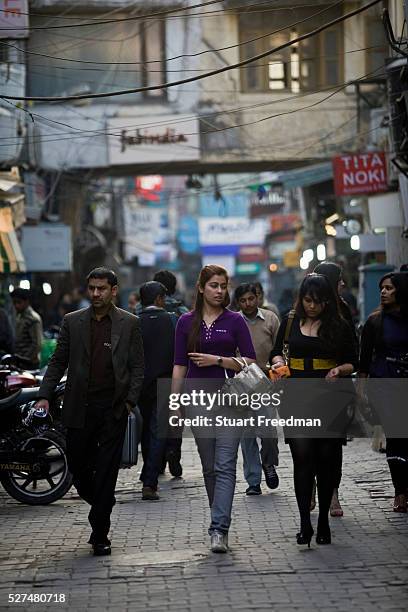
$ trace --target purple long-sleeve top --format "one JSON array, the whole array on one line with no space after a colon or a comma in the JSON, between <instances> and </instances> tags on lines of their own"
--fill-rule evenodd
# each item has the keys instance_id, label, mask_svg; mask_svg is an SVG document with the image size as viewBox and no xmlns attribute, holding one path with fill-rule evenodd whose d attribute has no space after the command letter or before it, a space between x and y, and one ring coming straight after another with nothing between
<instances>
[{"instance_id":1,"label":"purple long-sleeve top","mask_svg":"<svg viewBox=\"0 0 408 612\"><path fill-rule=\"evenodd\" d=\"M208 328L202 320L198 346L195 352L205 353L223 357L234 357L238 350L240 355L245 358L256 359L256 355L248 327L244 319L239 313L225 309L219 316ZM216 365L207 367L198 367L189 359L187 346L189 333L193 322L194 311L181 315L177 323L175 339L175 353L174 364L188 367L186 378L204 379L225 378L224 369Z\"/></svg>"}]
</instances>

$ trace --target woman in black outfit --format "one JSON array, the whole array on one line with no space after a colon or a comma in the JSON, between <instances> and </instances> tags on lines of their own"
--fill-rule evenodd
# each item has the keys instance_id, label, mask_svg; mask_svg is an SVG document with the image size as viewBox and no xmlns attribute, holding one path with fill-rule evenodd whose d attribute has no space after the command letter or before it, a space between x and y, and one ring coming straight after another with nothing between
<instances>
[{"instance_id":1,"label":"woman in black outfit","mask_svg":"<svg viewBox=\"0 0 408 612\"><path fill-rule=\"evenodd\" d=\"M370 315L362 330L360 362L360 377L391 379L407 377L407 372L388 358L399 360L406 358L408 351L408 272L401 273L389 273L380 280L381 307ZM389 467L395 491L395 495L393 507L393 511L406 513L408 508L408 439L388 436L386 431L386 450ZM371 392L374 408L379 407L383 417L401 407L401 387L385 379L380 385L375 385L374 389L368 388Z\"/></svg>"},{"instance_id":2,"label":"woman in black outfit","mask_svg":"<svg viewBox=\"0 0 408 612\"><path fill-rule=\"evenodd\" d=\"M303 279L295 306L295 313L288 340L290 359L289 365L292 377L299 378L323 378L332 380L351 374L355 368L357 357L350 327L340 315L338 301L332 287L326 277L318 274L309 274ZM295 491L300 515L300 531L297 535L297 544L310 546L311 539L314 532L310 521L310 505L314 478L317 478L319 504L319 513L316 540L317 544L331 544L331 535L328 519L329 509L335 483L336 472L341 452L342 440L334 438L293 438L288 440L293 458ZM274 349L269 357L274 371L283 364L283 346L288 316L281 323ZM314 404L308 404L312 410Z\"/></svg>"},{"instance_id":3,"label":"woman in black outfit","mask_svg":"<svg viewBox=\"0 0 408 612\"><path fill-rule=\"evenodd\" d=\"M343 318L350 326L354 339L356 352L358 355L358 339L350 308L346 301L340 296L341 288L345 286L342 277L342 270L340 266L333 262L323 262L314 267L314 272L325 276L329 281L339 301L339 305L340 313ZM330 508L330 516L335 517L339 517L343 516L343 511L338 496L342 473L343 452L341 446L339 458L339 463L337 467L335 482ZM315 508L315 487L314 485L312 497L311 510ZM347 439L345 436L342 446L347 444Z\"/></svg>"}]
</instances>

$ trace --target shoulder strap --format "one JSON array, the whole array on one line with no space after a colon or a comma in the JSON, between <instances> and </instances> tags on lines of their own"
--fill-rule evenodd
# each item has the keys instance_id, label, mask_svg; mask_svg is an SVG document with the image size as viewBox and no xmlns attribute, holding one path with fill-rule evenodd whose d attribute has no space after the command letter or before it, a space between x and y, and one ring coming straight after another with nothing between
<instances>
[{"instance_id":1,"label":"shoulder strap","mask_svg":"<svg viewBox=\"0 0 408 612\"><path fill-rule=\"evenodd\" d=\"M291 310L288 315L283 343L282 355L284 359L286 365L288 366L290 362L290 357L289 338L293 322L295 315L295 310Z\"/></svg>"},{"instance_id":2,"label":"shoulder strap","mask_svg":"<svg viewBox=\"0 0 408 612\"><path fill-rule=\"evenodd\" d=\"M291 310L288 315L288 319L286 325L285 333L284 338L284 343L288 342L292 326L295 315L295 310Z\"/></svg>"}]
</instances>

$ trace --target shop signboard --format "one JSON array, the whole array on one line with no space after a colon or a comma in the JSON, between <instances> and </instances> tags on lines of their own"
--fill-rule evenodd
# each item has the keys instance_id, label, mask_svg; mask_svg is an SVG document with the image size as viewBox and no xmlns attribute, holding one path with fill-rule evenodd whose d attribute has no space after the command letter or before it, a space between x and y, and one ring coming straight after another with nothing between
<instances>
[{"instance_id":1,"label":"shop signboard","mask_svg":"<svg viewBox=\"0 0 408 612\"><path fill-rule=\"evenodd\" d=\"M139 265L154 265L155 261L155 233L160 224L160 211L146 207L133 207L124 201L123 211L124 239L124 249L125 259L128 261L136 257L139 257Z\"/></svg>"},{"instance_id":2,"label":"shop signboard","mask_svg":"<svg viewBox=\"0 0 408 612\"><path fill-rule=\"evenodd\" d=\"M264 245L267 224L261 219L253 220L242 217L230 217L226 218L199 218L199 228L200 244L202 247L225 246L235 246L238 248L242 245Z\"/></svg>"},{"instance_id":3,"label":"shop signboard","mask_svg":"<svg viewBox=\"0 0 408 612\"><path fill-rule=\"evenodd\" d=\"M385 154L384 152L369 152L367 153L343 155L334 157L332 161L333 165L335 192L336 196L350 196L358 194L371 194L388 190L387 179L387 168Z\"/></svg>"},{"instance_id":4,"label":"shop signboard","mask_svg":"<svg viewBox=\"0 0 408 612\"><path fill-rule=\"evenodd\" d=\"M0 0L0 39L15 39L28 38L29 34L28 7L28 0Z\"/></svg>"},{"instance_id":5,"label":"shop signboard","mask_svg":"<svg viewBox=\"0 0 408 612\"><path fill-rule=\"evenodd\" d=\"M254 263L244 263L240 262L236 264L236 266L235 271L236 275L258 275L261 270L261 265L262 264L253 262Z\"/></svg>"},{"instance_id":6,"label":"shop signboard","mask_svg":"<svg viewBox=\"0 0 408 612\"><path fill-rule=\"evenodd\" d=\"M109 158L110 165L114 166L130 164L144 164L152 162L192 161L200 159L199 129L198 118L190 115L174 115L149 115L127 116L110 118L107 123Z\"/></svg>"},{"instance_id":7,"label":"shop signboard","mask_svg":"<svg viewBox=\"0 0 408 612\"><path fill-rule=\"evenodd\" d=\"M26 263L27 272L63 272L72 270L72 254L71 227L63 224L54 224L48 223L35 226L24 225L21 229L22 235L21 242L21 246Z\"/></svg>"},{"instance_id":8,"label":"shop signboard","mask_svg":"<svg viewBox=\"0 0 408 612\"><path fill-rule=\"evenodd\" d=\"M242 246L239 250L239 261L243 263L249 263L260 262L265 260L265 251L263 247L259 246Z\"/></svg>"}]
</instances>

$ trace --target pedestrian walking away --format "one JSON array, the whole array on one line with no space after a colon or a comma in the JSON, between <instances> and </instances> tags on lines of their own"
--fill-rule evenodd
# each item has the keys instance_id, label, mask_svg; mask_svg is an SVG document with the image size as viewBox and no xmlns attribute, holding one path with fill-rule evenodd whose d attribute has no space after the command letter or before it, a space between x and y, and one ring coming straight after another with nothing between
<instances>
[{"instance_id":1,"label":"pedestrian walking away","mask_svg":"<svg viewBox=\"0 0 408 612\"><path fill-rule=\"evenodd\" d=\"M161 471L164 453L166 452L169 411L168 394L163 387L158 393L158 385L160 381L163 386L171 379L174 359L174 341L175 331L170 314L165 311L164 304L166 289L160 282L150 281L140 286L140 296L143 309L140 314L140 320L144 351L144 359L145 363L144 380L138 403L143 419L143 426L141 446L144 463L140 478L143 484L142 499L155 501L159 499L158 489L158 477Z\"/></svg>"},{"instance_id":2,"label":"pedestrian walking away","mask_svg":"<svg viewBox=\"0 0 408 612\"><path fill-rule=\"evenodd\" d=\"M357 357L350 327L341 316L338 307L338 300L331 285L325 276L313 273L306 276L301 284L294 311L284 318L279 329L275 347L270 356L273 372L284 364L284 343L288 342L290 359L288 364L293 378L321 378L331 380L350 375L357 367ZM310 517L310 511L313 483L316 476L319 502L319 513L316 540L317 544L331 544L331 534L328 518L330 504L335 484L342 444L342 439L334 438L318 438L305 436L297 438L287 436L294 464L294 486L300 517L300 531L297 535L297 544L309 546L314 532ZM308 402L309 411L314 413L316 402L308 397L303 403ZM324 411L331 410L329 405L324 407ZM287 387L290 394L290 380Z\"/></svg>"},{"instance_id":3,"label":"pedestrian walking away","mask_svg":"<svg viewBox=\"0 0 408 612\"><path fill-rule=\"evenodd\" d=\"M358 339L353 319L352 313L348 304L341 296L341 292L344 286L344 282L342 276L342 270L340 266L333 262L322 262L315 267L314 272L325 276L329 281L339 301L339 307L340 313L344 320L348 322L352 331L356 351L358 352ZM344 512L339 500L339 491L342 474L343 452L341 447L339 457L339 463L336 470L336 474L335 485L330 506L330 515L333 517L339 517L343 516ZM312 498L311 509L313 509L316 503L315 498L316 488L314 485ZM343 445L348 444L346 435L343 440Z\"/></svg>"},{"instance_id":4,"label":"pedestrian walking away","mask_svg":"<svg viewBox=\"0 0 408 612\"><path fill-rule=\"evenodd\" d=\"M276 489L279 485L279 479L276 468L279 464L279 450L276 429L268 427L266 432L251 427L250 432L245 432L241 440L241 448L243 457L244 477L248 484L246 495L260 495L262 491L261 487L262 469L265 476L265 482L270 489ZM279 325L279 319L274 312L258 307L257 288L255 284L244 283L238 286L234 295L234 299L240 309L240 312L248 326L256 354L256 363L268 375L267 365L270 353L274 346ZM257 440L259 436L261 443L261 448L259 449Z\"/></svg>"},{"instance_id":5,"label":"pedestrian walking away","mask_svg":"<svg viewBox=\"0 0 408 612\"><path fill-rule=\"evenodd\" d=\"M210 379L214 384L211 388L221 389L225 379L224 367L231 375L242 368L233 358L238 350L248 363L254 362L256 356L248 328L242 316L227 309L230 300L228 292L228 275L225 269L216 265L207 265L201 271L197 282L194 308L192 312L181 316L177 324L172 389L172 393L180 393L186 377L185 390L202 389ZM233 431L215 427L212 420L213 425L205 428L196 427L192 428L200 457L211 514L211 522L208 532L211 538L211 551L225 553L228 549L228 532L230 527L232 506L235 488L237 455L242 429L237 428ZM199 407L196 414L203 415L204 407ZM223 408L219 406L219 413L223 415Z\"/></svg>"},{"instance_id":6,"label":"pedestrian walking away","mask_svg":"<svg viewBox=\"0 0 408 612\"><path fill-rule=\"evenodd\" d=\"M67 314L63 320L56 350L50 361L39 391L40 399L36 406L48 410L53 391L68 367L67 378L62 414L63 421L67 429L67 451L69 467L73 475L73 482L80 496L91 506L88 518L92 529L89 542L93 547L94 555L107 555L111 553L111 544L108 535L110 528L110 517L115 501L114 495L127 423L127 415L136 405L143 380L143 346L138 317L114 306L113 301L118 291L117 275L111 270L101 267L91 271L87 278L90 307Z\"/></svg>"},{"instance_id":7,"label":"pedestrian walking away","mask_svg":"<svg viewBox=\"0 0 408 612\"><path fill-rule=\"evenodd\" d=\"M161 283L166 287L165 307L166 311L173 314L178 318L183 314L190 312L183 301L176 296L176 292L177 280L174 274L168 270L160 270L154 275L153 280Z\"/></svg>"},{"instance_id":8,"label":"pedestrian walking away","mask_svg":"<svg viewBox=\"0 0 408 612\"><path fill-rule=\"evenodd\" d=\"M162 284L166 288L166 292L164 308L170 314L174 327L175 327L180 316L189 312L189 310L181 299L177 295L177 278L170 270L160 270L154 274L153 280ZM178 435L173 434L168 441L162 465L161 472L164 473L167 462L171 476L180 477L182 474L181 455L183 426L178 428Z\"/></svg>"}]
</instances>

